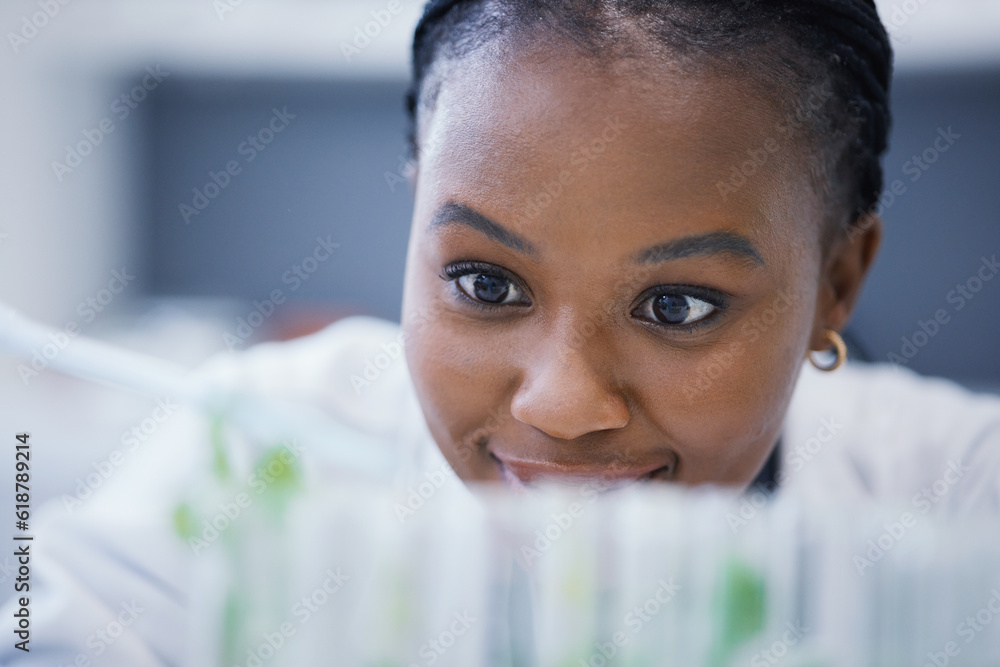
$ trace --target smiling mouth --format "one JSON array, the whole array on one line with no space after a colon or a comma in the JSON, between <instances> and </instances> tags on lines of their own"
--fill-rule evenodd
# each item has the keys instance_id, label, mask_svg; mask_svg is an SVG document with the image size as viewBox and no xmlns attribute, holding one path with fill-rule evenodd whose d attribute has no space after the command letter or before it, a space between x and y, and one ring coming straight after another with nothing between
<instances>
[{"instance_id":1,"label":"smiling mouth","mask_svg":"<svg viewBox=\"0 0 1000 667\"><path fill-rule=\"evenodd\" d=\"M573 465L522 459L498 455L490 451L490 457L498 467L503 481L509 487L518 491L522 491L539 483L549 482L575 484L596 484L602 490L620 488L638 483L672 480L676 474L677 465L676 456L666 463L660 461L641 468L613 469L605 466L585 465Z\"/></svg>"}]
</instances>

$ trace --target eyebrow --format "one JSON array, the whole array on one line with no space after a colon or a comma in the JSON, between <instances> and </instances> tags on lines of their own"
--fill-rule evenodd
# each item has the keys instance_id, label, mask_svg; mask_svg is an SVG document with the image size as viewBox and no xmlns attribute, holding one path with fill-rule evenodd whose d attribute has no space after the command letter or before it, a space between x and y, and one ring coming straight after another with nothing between
<instances>
[{"instance_id":1,"label":"eyebrow","mask_svg":"<svg viewBox=\"0 0 1000 667\"><path fill-rule=\"evenodd\" d=\"M647 248L636 255L636 262L642 264L664 262L698 255L717 254L730 254L744 259L748 259L758 266L764 266L765 262L751 241L745 237L734 232L713 232L703 234L687 236Z\"/></svg>"},{"instance_id":2,"label":"eyebrow","mask_svg":"<svg viewBox=\"0 0 1000 667\"><path fill-rule=\"evenodd\" d=\"M428 227L428 231L432 231L437 228L457 224L465 225L480 232L486 236L520 253L534 255L536 251L531 243L503 227L498 223L471 208L463 204L451 202L444 204L437 209Z\"/></svg>"},{"instance_id":3,"label":"eyebrow","mask_svg":"<svg viewBox=\"0 0 1000 667\"><path fill-rule=\"evenodd\" d=\"M750 240L734 232L711 232L703 234L687 236L647 248L636 255L635 261L640 264L659 263L698 255L717 254L731 254L744 259L748 259L758 266L764 266L765 262ZM437 209L428 227L428 231L455 224L465 225L518 252L531 255L537 254L531 243L510 231L495 221L464 204L448 202Z\"/></svg>"}]
</instances>

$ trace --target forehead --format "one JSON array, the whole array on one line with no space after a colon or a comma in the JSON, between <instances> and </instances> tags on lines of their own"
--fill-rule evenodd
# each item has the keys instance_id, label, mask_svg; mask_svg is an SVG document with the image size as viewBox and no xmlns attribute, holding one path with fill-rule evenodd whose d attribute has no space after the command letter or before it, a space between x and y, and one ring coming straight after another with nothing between
<instances>
[{"instance_id":1,"label":"forehead","mask_svg":"<svg viewBox=\"0 0 1000 667\"><path fill-rule=\"evenodd\" d=\"M602 63L569 47L534 43L505 54L487 50L453 66L441 84L434 109L422 125L420 171L417 195L418 216L447 201L474 203L499 213L499 222L530 234L532 222L557 219L628 224L630 229L656 228L670 222L678 232L725 228L819 220L820 211L815 197L802 196L810 192L804 150L783 125L786 106L773 91L750 79L707 67L695 69L676 61L652 58L611 59Z\"/></svg>"}]
</instances>

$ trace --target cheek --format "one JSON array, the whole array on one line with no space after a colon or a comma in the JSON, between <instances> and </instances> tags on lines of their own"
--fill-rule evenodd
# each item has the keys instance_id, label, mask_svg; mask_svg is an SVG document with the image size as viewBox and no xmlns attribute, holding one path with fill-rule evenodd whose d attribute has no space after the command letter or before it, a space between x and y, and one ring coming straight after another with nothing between
<instances>
[{"instance_id":1,"label":"cheek","mask_svg":"<svg viewBox=\"0 0 1000 667\"><path fill-rule=\"evenodd\" d=\"M677 444L683 465L682 481L694 483L705 481L744 483L750 481L770 451L780 432L785 413L801 366L804 341L808 335L808 315L803 311L789 307L765 324L760 316L746 316L727 338L704 350L693 351L688 355L663 361L658 365L661 372L649 374L642 383L649 388L644 401L651 417Z\"/></svg>"},{"instance_id":2,"label":"cheek","mask_svg":"<svg viewBox=\"0 0 1000 667\"><path fill-rule=\"evenodd\" d=\"M431 433L445 457L463 480L492 478L493 467L476 446L481 439L499 431L509 419L509 393L504 389L511 386L515 373L499 336L484 336L481 331L469 331L458 325L458 318L448 310L448 305L432 298L419 303L411 300L404 313L404 329L406 336L406 359L415 389Z\"/></svg>"}]
</instances>

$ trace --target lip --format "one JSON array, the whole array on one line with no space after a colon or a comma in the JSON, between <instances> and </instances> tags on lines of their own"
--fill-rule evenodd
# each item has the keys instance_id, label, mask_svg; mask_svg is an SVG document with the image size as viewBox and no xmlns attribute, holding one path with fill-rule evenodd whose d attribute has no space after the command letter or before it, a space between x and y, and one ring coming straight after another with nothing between
<instances>
[{"instance_id":1,"label":"lip","mask_svg":"<svg viewBox=\"0 0 1000 667\"><path fill-rule=\"evenodd\" d=\"M499 467L504 481L508 486L517 490L523 490L526 486L547 481L578 484L588 482L597 482L603 486L616 487L658 479L670 479L676 471L677 466L676 455L651 461L641 466L624 468L586 463L547 461L517 457L495 452L489 452Z\"/></svg>"}]
</instances>

